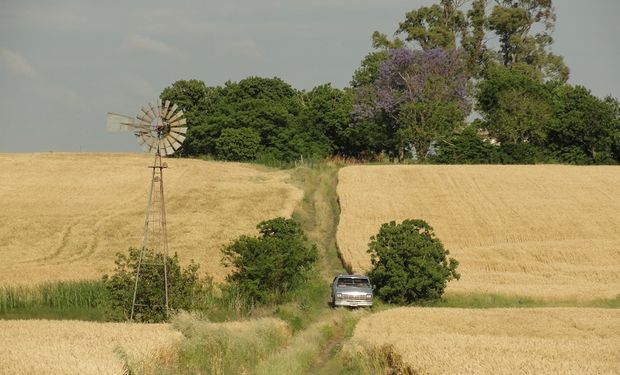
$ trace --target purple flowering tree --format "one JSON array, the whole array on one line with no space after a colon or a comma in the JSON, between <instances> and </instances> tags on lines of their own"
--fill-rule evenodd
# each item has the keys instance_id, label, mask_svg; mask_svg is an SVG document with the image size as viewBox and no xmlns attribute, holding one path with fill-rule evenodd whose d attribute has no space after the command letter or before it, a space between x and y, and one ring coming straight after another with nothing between
<instances>
[{"instance_id":1,"label":"purple flowering tree","mask_svg":"<svg viewBox=\"0 0 620 375\"><path fill-rule=\"evenodd\" d=\"M468 95L469 83L461 53L456 50L446 51L442 49L416 50L405 48L388 50L387 59L381 64L373 85L357 88L357 101L353 113L359 117L374 118L382 122L389 137L393 140L391 154L397 154L399 162L403 160L406 146L414 146L418 160L424 159L434 141L440 141L451 134L455 127L463 123L470 110Z\"/></svg>"}]
</instances>

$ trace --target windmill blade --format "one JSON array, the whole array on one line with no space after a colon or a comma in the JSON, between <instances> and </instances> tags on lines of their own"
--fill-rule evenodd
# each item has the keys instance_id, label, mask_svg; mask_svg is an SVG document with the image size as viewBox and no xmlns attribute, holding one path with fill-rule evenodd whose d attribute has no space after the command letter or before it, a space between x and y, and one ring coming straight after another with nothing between
<instances>
[{"instance_id":1,"label":"windmill blade","mask_svg":"<svg viewBox=\"0 0 620 375\"><path fill-rule=\"evenodd\" d=\"M175 111L178 109L178 105L175 103L170 109L167 113L166 115L166 119L170 122L170 120L174 115Z\"/></svg>"},{"instance_id":2,"label":"windmill blade","mask_svg":"<svg viewBox=\"0 0 620 375\"><path fill-rule=\"evenodd\" d=\"M167 118L168 110L170 105L170 101L168 100L166 100L163 107L162 114L161 112L161 117L165 119Z\"/></svg>"},{"instance_id":3,"label":"windmill blade","mask_svg":"<svg viewBox=\"0 0 620 375\"><path fill-rule=\"evenodd\" d=\"M150 130L152 126L150 122L146 122L142 121L138 124L138 127L146 130Z\"/></svg>"},{"instance_id":4,"label":"windmill blade","mask_svg":"<svg viewBox=\"0 0 620 375\"><path fill-rule=\"evenodd\" d=\"M167 141L171 144L173 149L176 151L177 149L181 147L181 144L170 132L167 137L166 136Z\"/></svg>"},{"instance_id":5,"label":"windmill blade","mask_svg":"<svg viewBox=\"0 0 620 375\"><path fill-rule=\"evenodd\" d=\"M151 123L155 117L150 108L148 108L145 106L144 105L141 109L141 110L143 113L141 120L146 120L145 122Z\"/></svg>"},{"instance_id":6,"label":"windmill blade","mask_svg":"<svg viewBox=\"0 0 620 375\"><path fill-rule=\"evenodd\" d=\"M173 122L181 118L184 114L183 110L180 110L169 119L169 122Z\"/></svg>"},{"instance_id":7,"label":"windmill blade","mask_svg":"<svg viewBox=\"0 0 620 375\"><path fill-rule=\"evenodd\" d=\"M172 132L168 134L171 137L181 144L183 143L186 138L187 137L181 134L173 133Z\"/></svg>"},{"instance_id":8,"label":"windmill blade","mask_svg":"<svg viewBox=\"0 0 620 375\"><path fill-rule=\"evenodd\" d=\"M140 114L135 117L142 122L148 124L150 127L150 123L152 122L152 119L149 118L147 114Z\"/></svg>"},{"instance_id":9,"label":"windmill blade","mask_svg":"<svg viewBox=\"0 0 620 375\"><path fill-rule=\"evenodd\" d=\"M174 150L175 151L179 149L182 145L182 144L175 140L173 141L171 141L172 146Z\"/></svg>"},{"instance_id":10,"label":"windmill blade","mask_svg":"<svg viewBox=\"0 0 620 375\"><path fill-rule=\"evenodd\" d=\"M134 135L137 137L141 137L148 136L150 135L150 131L142 129L134 131Z\"/></svg>"},{"instance_id":11,"label":"windmill blade","mask_svg":"<svg viewBox=\"0 0 620 375\"><path fill-rule=\"evenodd\" d=\"M106 119L106 127L107 131L112 132L125 132L130 131L137 126L137 125L132 117L124 115L108 112Z\"/></svg>"},{"instance_id":12,"label":"windmill blade","mask_svg":"<svg viewBox=\"0 0 620 375\"><path fill-rule=\"evenodd\" d=\"M153 118L155 118L159 117L159 112L157 107L155 106L150 102L148 104L150 108L152 115L153 113Z\"/></svg>"},{"instance_id":13,"label":"windmill blade","mask_svg":"<svg viewBox=\"0 0 620 375\"><path fill-rule=\"evenodd\" d=\"M174 150L172 146L168 140L166 139L168 138L165 138L161 140L161 144L163 148L164 153L167 155L174 153Z\"/></svg>"},{"instance_id":14,"label":"windmill blade","mask_svg":"<svg viewBox=\"0 0 620 375\"><path fill-rule=\"evenodd\" d=\"M171 132L182 134L186 134L188 128L186 127L173 127L175 128L171 128Z\"/></svg>"},{"instance_id":15,"label":"windmill blade","mask_svg":"<svg viewBox=\"0 0 620 375\"><path fill-rule=\"evenodd\" d=\"M175 121L170 123L170 126L173 127L177 127L182 126L187 124L187 122L185 118L180 118L182 119L178 119Z\"/></svg>"},{"instance_id":16,"label":"windmill blade","mask_svg":"<svg viewBox=\"0 0 620 375\"><path fill-rule=\"evenodd\" d=\"M151 137L138 137L138 142L141 146L144 151L149 152L153 152L155 145L155 140Z\"/></svg>"},{"instance_id":17,"label":"windmill blade","mask_svg":"<svg viewBox=\"0 0 620 375\"><path fill-rule=\"evenodd\" d=\"M146 138L142 137L137 137L138 143L143 150L149 152L150 150L150 145L147 143Z\"/></svg>"}]
</instances>

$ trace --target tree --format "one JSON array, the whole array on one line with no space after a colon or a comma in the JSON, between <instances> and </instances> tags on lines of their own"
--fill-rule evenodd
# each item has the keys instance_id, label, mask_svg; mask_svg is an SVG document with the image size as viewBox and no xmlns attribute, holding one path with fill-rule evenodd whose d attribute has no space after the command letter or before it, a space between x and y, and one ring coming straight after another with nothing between
<instances>
[{"instance_id":1,"label":"tree","mask_svg":"<svg viewBox=\"0 0 620 375\"><path fill-rule=\"evenodd\" d=\"M438 150L437 154L433 159L434 162L445 164L495 164L499 162L498 147L483 139L476 130L475 126L469 126L461 131L452 135L450 138L438 145Z\"/></svg>"},{"instance_id":2,"label":"tree","mask_svg":"<svg viewBox=\"0 0 620 375\"><path fill-rule=\"evenodd\" d=\"M258 158L291 161L302 156L324 157L330 154L329 141L315 132L313 127L306 128L300 122L300 115L304 111L303 94L279 78L249 77L238 82L227 82L221 87L206 87L201 81L177 81L162 93L162 99L169 99L176 102L188 113L188 122L189 126L187 138L184 144L184 155L213 155L217 153L216 144L223 130L229 128L250 128L260 136L260 148Z\"/></svg>"},{"instance_id":3,"label":"tree","mask_svg":"<svg viewBox=\"0 0 620 375\"><path fill-rule=\"evenodd\" d=\"M144 322L160 322L166 319L164 291L163 256L147 249L144 256L140 270L140 283L137 291L136 302L139 306L135 310L134 320ZM141 251L140 249L130 248L128 254L117 253L115 263L116 267L112 276L104 275L103 280L109 295L106 308L109 318L113 320L129 320L132 305L136 274ZM180 266L176 252L172 257L167 257L167 268L169 307L174 311L181 309L188 311L199 305L201 300L211 286L211 278L201 280L198 273L199 265L191 261L186 268Z\"/></svg>"},{"instance_id":4,"label":"tree","mask_svg":"<svg viewBox=\"0 0 620 375\"><path fill-rule=\"evenodd\" d=\"M406 14L405 21L400 23L396 33L407 33L406 40L412 42L416 42L424 50L440 48L446 50L457 48L457 36L462 35L465 31L467 24L465 16L459 8L465 2L462 0L441 0L439 5L435 4L429 7L421 7Z\"/></svg>"},{"instance_id":5,"label":"tree","mask_svg":"<svg viewBox=\"0 0 620 375\"><path fill-rule=\"evenodd\" d=\"M615 98L610 95L604 99L605 102L613 112L614 118L611 135L611 154L613 159L618 163L620 163L620 103L617 98Z\"/></svg>"},{"instance_id":6,"label":"tree","mask_svg":"<svg viewBox=\"0 0 620 375\"><path fill-rule=\"evenodd\" d=\"M612 149L614 142L614 136L617 131L618 115L613 103L613 99L602 100L592 95L590 91L582 86L572 86L564 84L555 86L553 90L554 104L554 120L550 127L549 143L561 149L576 148L592 162L602 162L613 158Z\"/></svg>"},{"instance_id":7,"label":"tree","mask_svg":"<svg viewBox=\"0 0 620 375\"><path fill-rule=\"evenodd\" d=\"M416 155L419 160L424 160L432 142L437 141L449 135L455 127L461 124L469 112L468 91L468 79L462 62L457 51L446 51L439 49L423 51L415 51L405 48L389 50L387 60L383 62L372 86L357 88L357 102L353 112L359 117L378 117L385 125L385 130L388 139L392 139L394 143L388 152L398 155L398 161L403 160L406 147L410 144L416 148Z\"/></svg>"},{"instance_id":8,"label":"tree","mask_svg":"<svg viewBox=\"0 0 620 375\"><path fill-rule=\"evenodd\" d=\"M377 31L374 31L371 38L372 40L372 46L375 51L371 52L362 60L361 65L355 72L350 83L352 88L360 87L372 84L375 81L380 64L387 59L387 52L392 49L404 48L404 42L398 38L390 41L387 36Z\"/></svg>"},{"instance_id":9,"label":"tree","mask_svg":"<svg viewBox=\"0 0 620 375\"><path fill-rule=\"evenodd\" d=\"M439 4L435 4L428 7L421 7L406 14L404 22L400 22L396 34L405 34L405 40L414 43L424 50L439 48L446 50L461 49L465 52L462 56L470 76L475 77L479 76L486 63L487 57L487 48L485 42L485 36L487 19L485 11L487 0L473 0L470 8L466 13L462 8L468 2L463 0L441 0Z\"/></svg>"},{"instance_id":10,"label":"tree","mask_svg":"<svg viewBox=\"0 0 620 375\"><path fill-rule=\"evenodd\" d=\"M555 12L551 0L496 0L496 3L488 19L489 28L500 38L500 52L503 65L507 67L512 67L519 64L527 64L535 67L548 78L566 81L569 75L569 70L564 63L562 57L551 53L549 49L554 40L551 36L556 20ZM536 34L531 34L536 29Z\"/></svg>"},{"instance_id":11,"label":"tree","mask_svg":"<svg viewBox=\"0 0 620 375\"><path fill-rule=\"evenodd\" d=\"M257 227L260 233L259 237L242 236L223 248L223 265L232 268L232 273L227 277L227 281L235 284L244 295L261 303L280 302L286 299L288 292L300 286L309 276L309 272L318 258L318 251L315 245L308 244L305 236L299 224L293 220L280 217L262 222Z\"/></svg>"},{"instance_id":12,"label":"tree","mask_svg":"<svg viewBox=\"0 0 620 375\"><path fill-rule=\"evenodd\" d=\"M388 303L408 304L420 300L433 300L441 297L449 280L461 278L456 271L458 263L454 258L448 258L449 252L435 235L432 227L422 220L414 220L408 219L399 224L392 222L383 224L376 236L371 237L368 251L371 257L372 268L368 275L372 282L376 287L376 295Z\"/></svg>"},{"instance_id":13,"label":"tree","mask_svg":"<svg viewBox=\"0 0 620 375\"><path fill-rule=\"evenodd\" d=\"M485 69L489 59L489 52L485 42L486 28L487 20L485 12L487 0L474 0L470 9L467 13L467 21L468 25L463 34L461 42L463 48L466 53L466 63L467 69L471 77L479 78Z\"/></svg>"},{"instance_id":14,"label":"tree","mask_svg":"<svg viewBox=\"0 0 620 375\"><path fill-rule=\"evenodd\" d=\"M201 152L205 147L200 129L207 121L206 117L209 111L209 107L210 97L213 95L214 89L206 86L203 81L194 79L190 80L180 80L175 82L170 86L165 88L159 97L163 100L169 100L180 107L184 111L188 126L188 131L187 138L183 144L181 150L176 152L182 155L194 155Z\"/></svg>"},{"instance_id":15,"label":"tree","mask_svg":"<svg viewBox=\"0 0 620 375\"><path fill-rule=\"evenodd\" d=\"M481 113L484 120L481 124L482 129L487 132L493 138L503 144L525 144L542 145L546 139L549 124L552 120L552 110L549 91L534 68L524 67L517 69L512 69L501 66L495 66L488 71L484 81L480 82L478 89L478 109Z\"/></svg>"},{"instance_id":16,"label":"tree","mask_svg":"<svg viewBox=\"0 0 620 375\"><path fill-rule=\"evenodd\" d=\"M325 143L329 145L330 154L348 157L366 158L375 153L381 151L384 140L380 133L380 126L373 121L360 121L355 124L351 113L355 97L354 91L350 89L341 90L333 87L329 84L324 84L316 87L304 95L305 108L301 115L300 121L303 127L315 134L314 139L324 139Z\"/></svg>"},{"instance_id":17,"label":"tree","mask_svg":"<svg viewBox=\"0 0 620 375\"><path fill-rule=\"evenodd\" d=\"M233 128L227 128L222 130L220 135L216 142L216 155L219 159L231 161L248 161L256 159L260 144L260 136L255 130L248 128L241 128L237 129Z\"/></svg>"}]
</instances>

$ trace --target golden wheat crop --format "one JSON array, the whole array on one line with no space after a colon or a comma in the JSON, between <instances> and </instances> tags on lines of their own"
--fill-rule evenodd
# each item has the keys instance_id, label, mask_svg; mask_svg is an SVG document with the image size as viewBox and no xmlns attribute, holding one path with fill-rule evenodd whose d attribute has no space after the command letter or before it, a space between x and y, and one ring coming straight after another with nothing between
<instances>
[{"instance_id":1,"label":"golden wheat crop","mask_svg":"<svg viewBox=\"0 0 620 375\"><path fill-rule=\"evenodd\" d=\"M148 360L151 356L174 346L182 337L180 333L172 329L170 325L160 324L105 323L71 321L25 320L0 320L0 374L48 374L52 375L77 374L83 375L94 374L121 374L123 367L122 353L136 361Z\"/></svg>"},{"instance_id":2,"label":"golden wheat crop","mask_svg":"<svg viewBox=\"0 0 620 375\"><path fill-rule=\"evenodd\" d=\"M341 210L337 239L342 258L358 273L371 267L367 251L370 236L377 233L382 223L413 218L423 219L433 226L438 237L460 263L461 280L449 283L448 291L493 293L550 298L567 298L588 299L600 297L613 297L620 293L620 184L620 167L535 166L356 166L340 169L338 190Z\"/></svg>"},{"instance_id":3,"label":"golden wheat crop","mask_svg":"<svg viewBox=\"0 0 620 375\"><path fill-rule=\"evenodd\" d=\"M515 309L486 309L399 308L386 311L361 319L355 329L352 344L369 343L373 345L392 344L395 348L412 367L422 373L438 374L459 373L486 374L541 373L573 374L596 373L620 373L620 311L614 309L568 308Z\"/></svg>"},{"instance_id":4,"label":"golden wheat crop","mask_svg":"<svg viewBox=\"0 0 620 375\"><path fill-rule=\"evenodd\" d=\"M0 255L0 284L33 284L45 281L96 278L113 270L115 252L125 252L131 246L141 246L150 175L151 155L130 154L40 153L36 154L0 154L0 224ZM221 281L225 274L219 250L221 246L242 234L255 234L257 222L277 216L289 216L302 196L302 191L288 183L289 174L279 171L262 171L250 165L183 159L166 159L169 166L164 173L169 244L170 252L178 252L182 263L194 258L202 269Z\"/></svg>"}]
</instances>

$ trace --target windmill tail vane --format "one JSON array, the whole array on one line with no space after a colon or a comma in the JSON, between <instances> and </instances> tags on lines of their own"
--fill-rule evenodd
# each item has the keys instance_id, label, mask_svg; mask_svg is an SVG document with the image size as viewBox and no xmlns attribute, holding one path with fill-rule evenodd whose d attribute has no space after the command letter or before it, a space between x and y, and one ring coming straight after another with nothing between
<instances>
[{"instance_id":1,"label":"windmill tail vane","mask_svg":"<svg viewBox=\"0 0 620 375\"><path fill-rule=\"evenodd\" d=\"M106 126L107 130L113 132L133 132L139 143L145 151L155 154L155 160L152 166L151 182L148 197L141 252L137 267L134 287L130 320L133 320L141 308L157 308L164 311L167 318L169 311L167 255L168 250L165 207L164 200L163 170L167 168L167 164L162 162L162 155L170 155L179 149L186 138L187 126L183 111L175 104L171 105L170 100L163 102L157 101L156 106L150 103L142 108L135 118L127 115L112 113L107 113ZM145 271L150 268L159 266L163 268L164 287L160 303L153 303L150 298L143 296L139 298L139 290L145 286L140 283ZM154 255L154 259L144 259L150 249Z\"/></svg>"}]
</instances>

